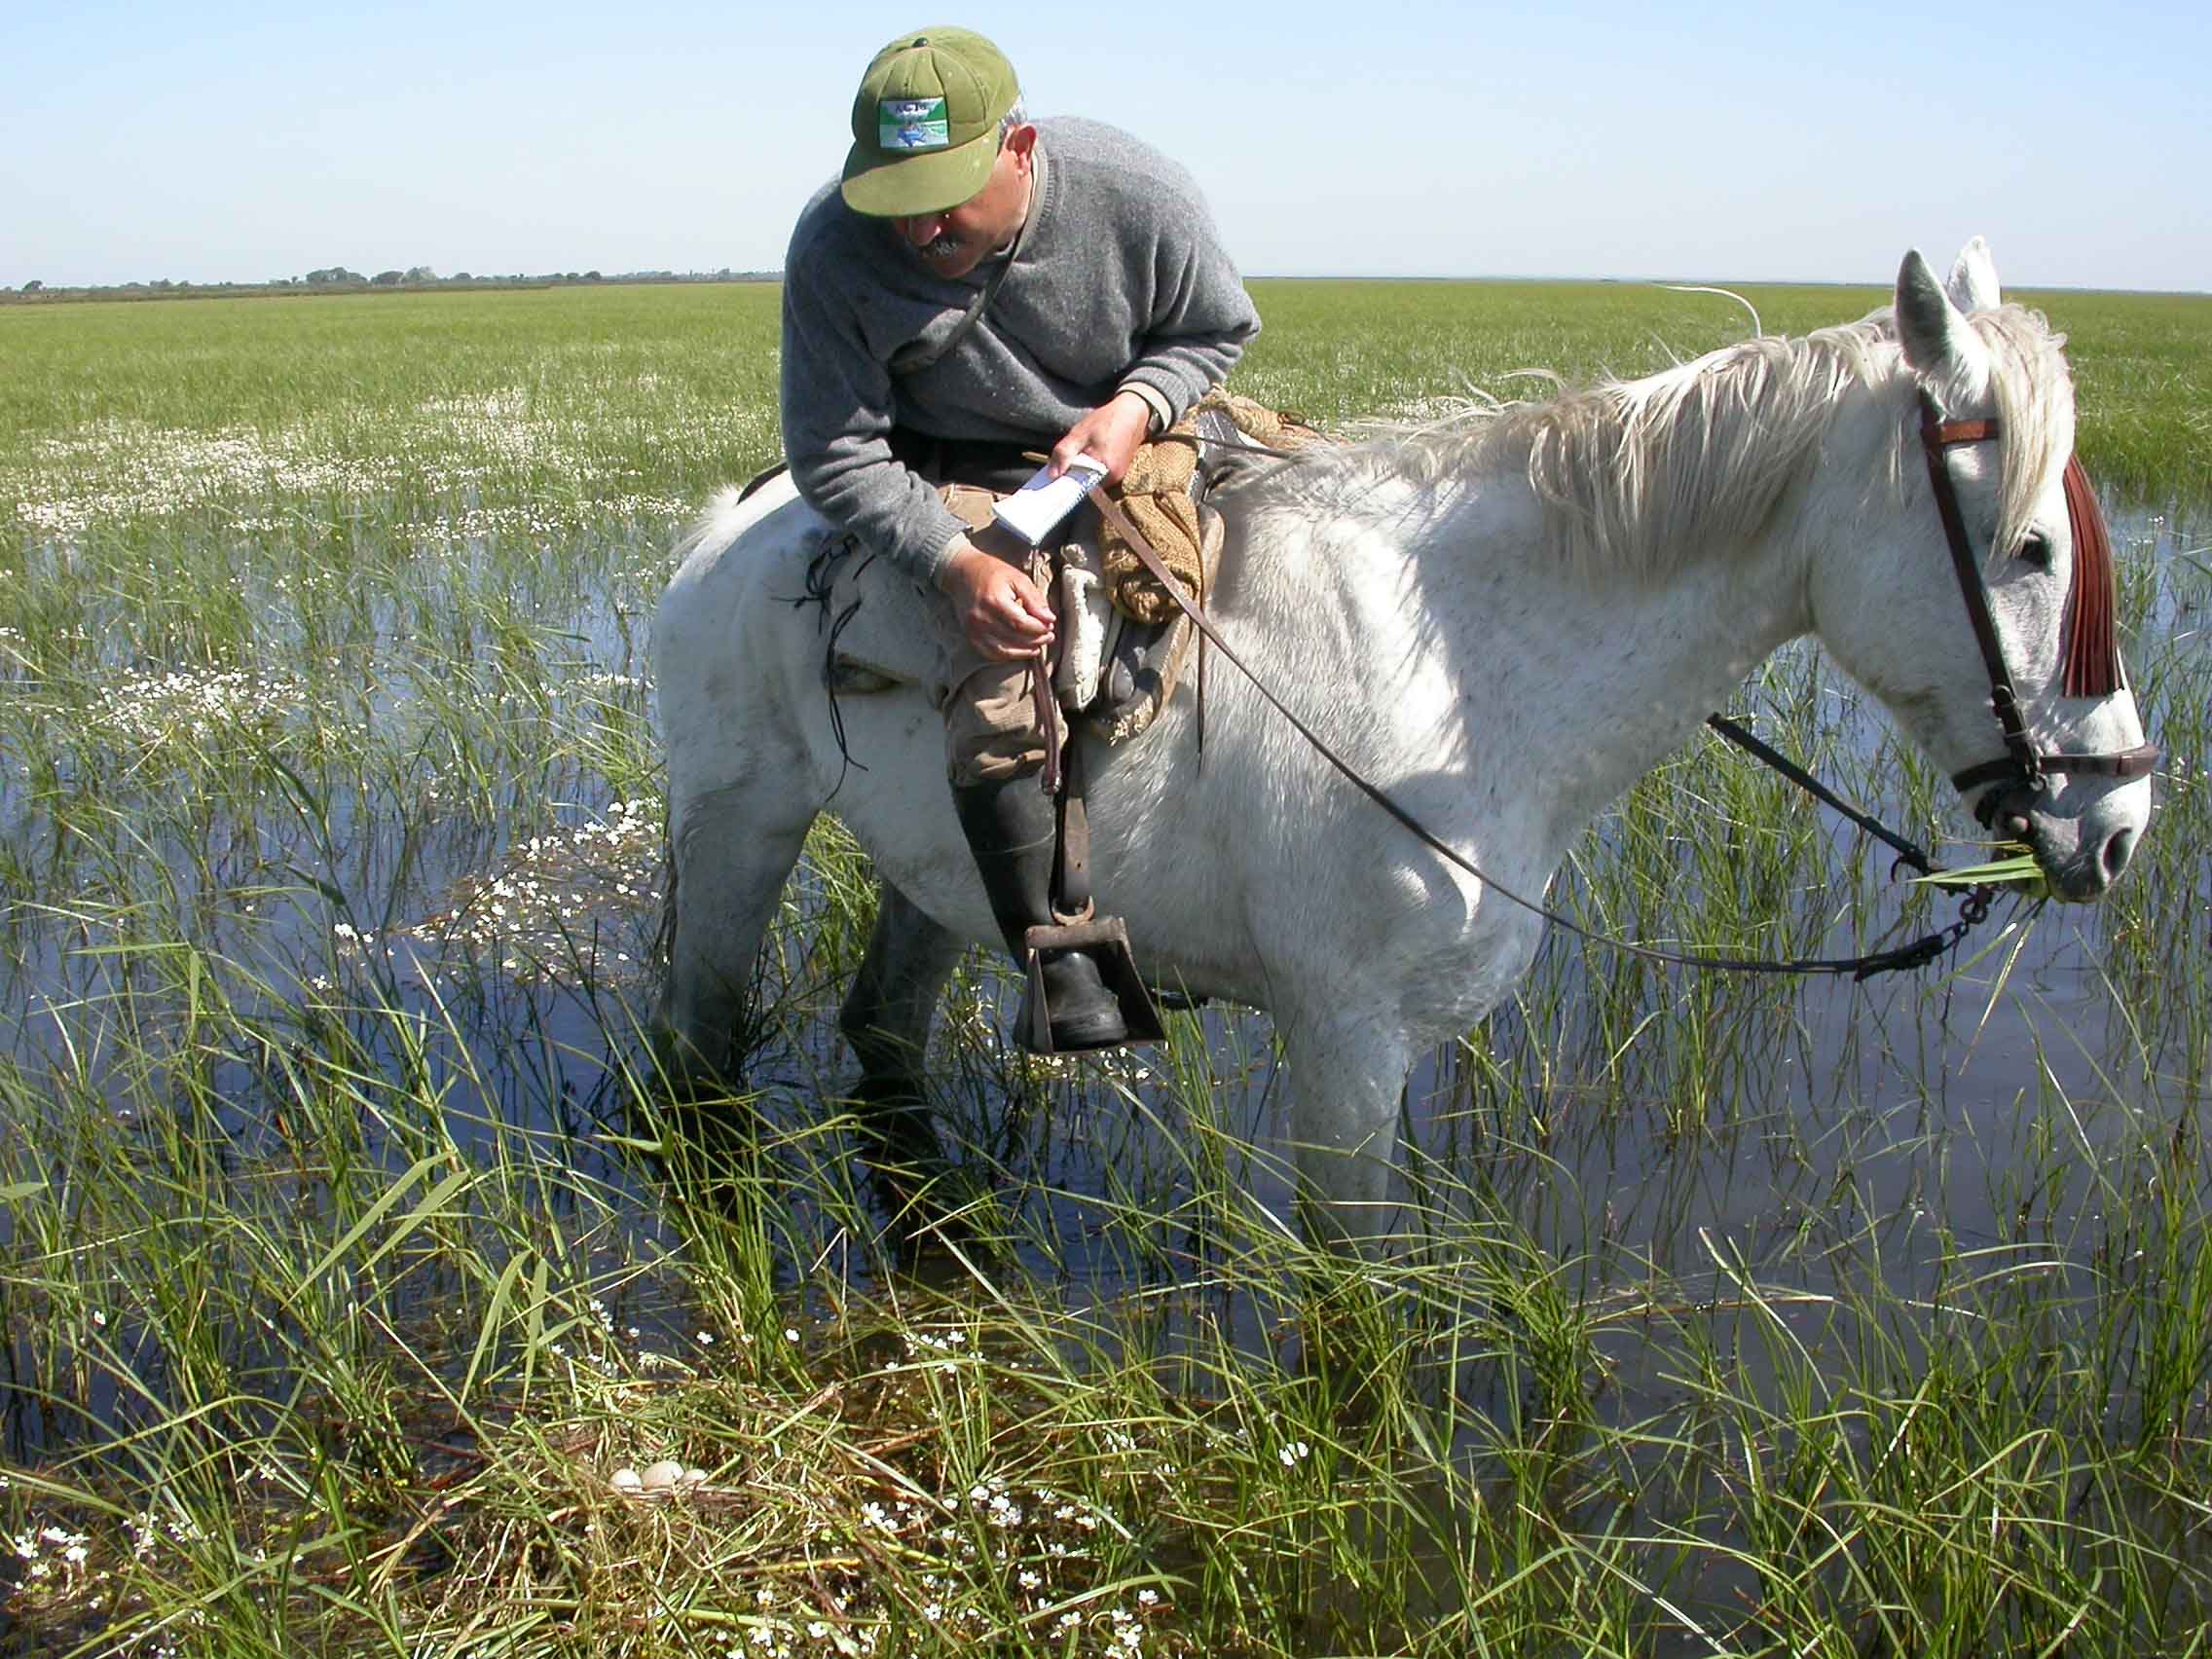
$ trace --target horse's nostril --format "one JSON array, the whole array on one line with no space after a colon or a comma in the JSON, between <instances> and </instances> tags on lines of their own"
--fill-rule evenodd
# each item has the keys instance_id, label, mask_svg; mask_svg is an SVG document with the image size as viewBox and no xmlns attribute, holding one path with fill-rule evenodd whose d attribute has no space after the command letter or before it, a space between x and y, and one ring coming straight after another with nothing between
<instances>
[{"instance_id":1,"label":"horse's nostril","mask_svg":"<svg viewBox=\"0 0 2212 1659\"><path fill-rule=\"evenodd\" d=\"M2003 820L2003 831L2015 839L2026 841L2031 831L2030 820L2026 814L2016 812L2006 815Z\"/></svg>"},{"instance_id":2,"label":"horse's nostril","mask_svg":"<svg viewBox=\"0 0 2212 1659\"><path fill-rule=\"evenodd\" d=\"M2100 861L2107 883L2117 880L2130 861L2136 833L2131 830L2120 830L2108 838L2103 848Z\"/></svg>"}]
</instances>

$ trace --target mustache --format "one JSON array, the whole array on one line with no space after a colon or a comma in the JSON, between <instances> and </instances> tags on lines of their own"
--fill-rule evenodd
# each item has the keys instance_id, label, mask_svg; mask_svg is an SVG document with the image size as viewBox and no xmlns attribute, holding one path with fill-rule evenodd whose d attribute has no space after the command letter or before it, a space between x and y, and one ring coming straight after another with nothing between
<instances>
[{"instance_id":1,"label":"mustache","mask_svg":"<svg viewBox=\"0 0 2212 1659\"><path fill-rule=\"evenodd\" d=\"M925 257L940 259L947 258L961 251L964 244L958 236L946 230L920 249Z\"/></svg>"}]
</instances>

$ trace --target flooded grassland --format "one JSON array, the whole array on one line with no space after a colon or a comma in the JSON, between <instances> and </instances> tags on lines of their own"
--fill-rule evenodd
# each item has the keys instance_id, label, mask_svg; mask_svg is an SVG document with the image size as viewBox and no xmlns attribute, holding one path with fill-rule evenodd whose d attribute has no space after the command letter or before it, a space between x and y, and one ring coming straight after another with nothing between
<instances>
[{"instance_id":1,"label":"flooded grassland","mask_svg":"<svg viewBox=\"0 0 2212 1659\"><path fill-rule=\"evenodd\" d=\"M740 1154L707 1173L665 1114L644 1036L664 879L646 625L679 524L775 456L775 288L741 285L0 310L0 1284L7 1650L100 1653L1801 1653L2190 1650L2212 1606L2212 1259L2207 1246L2208 793L2212 300L2071 294L2033 297L2073 339L2086 461L2115 526L2127 657L2161 761L2155 824L2120 889L2093 910L2009 903L1942 969L1853 986L1665 973L1555 937L1515 1002L1416 1072L1407 1249L1356 1272L1296 1241L1269 1022L1238 1009L1177 1014L1165 1050L1085 1065L1030 1061L1002 1037L1013 1001L993 962L963 968L930 1060L934 1107L959 1136L991 1251L913 1268L886 1255L839 1117L853 1069L829 1021L873 911L865 859L825 820L766 956ZM1592 830L1553 893L1596 925L1706 947L1832 955L1948 920L1952 900L1891 882L1888 857L1742 760L1704 745L1670 761ZM1526 390L1513 370L1642 372L1743 332L1728 301L1607 285L1256 283L1267 329L1241 388L1328 424ZM1953 864L1974 856L1945 785L1814 651L1788 651L1743 691L1738 711ZM1864 313L1871 290L1750 289L1767 328L1794 332Z\"/></svg>"}]
</instances>

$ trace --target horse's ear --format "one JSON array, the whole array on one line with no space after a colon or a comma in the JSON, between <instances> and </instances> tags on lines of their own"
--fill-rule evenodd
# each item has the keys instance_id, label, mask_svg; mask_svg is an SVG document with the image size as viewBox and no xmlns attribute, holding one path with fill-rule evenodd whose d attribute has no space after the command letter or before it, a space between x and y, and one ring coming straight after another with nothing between
<instances>
[{"instance_id":1,"label":"horse's ear","mask_svg":"<svg viewBox=\"0 0 2212 1659\"><path fill-rule=\"evenodd\" d=\"M1986 349L1961 310L1949 299L1922 255L1916 249L1906 253L1898 277L1895 305L1898 332L1906 361L1924 378L1947 380L1986 370Z\"/></svg>"},{"instance_id":2,"label":"horse's ear","mask_svg":"<svg viewBox=\"0 0 2212 1659\"><path fill-rule=\"evenodd\" d=\"M1986 240L1977 235L1965 245L1954 264L1946 287L1947 295L1958 309L1966 313L1996 309L2002 302L1994 260Z\"/></svg>"}]
</instances>

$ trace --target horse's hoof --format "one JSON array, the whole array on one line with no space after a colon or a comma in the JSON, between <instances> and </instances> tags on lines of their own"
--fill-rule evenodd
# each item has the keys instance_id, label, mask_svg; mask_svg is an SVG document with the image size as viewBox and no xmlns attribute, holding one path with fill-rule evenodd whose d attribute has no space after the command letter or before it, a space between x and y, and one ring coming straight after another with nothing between
<instances>
[{"instance_id":1,"label":"horse's hoof","mask_svg":"<svg viewBox=\"0 0 2212 1659\"><path fill-rule=\"evenodd\" d=\"M647 1053L662 1098L679 1103L730 1098L742 1089L741 1082L730 1075L729 1068L705 1054L700 1047L657 1021L648 1033Z\"/></svg>"},{"instance_id":2,"label":"horse's hoof","mask_svg":"<svg viewBox=\"0 0 2212 1659\"><path fill-rule=\"evenodd\" d=\"M1011 1222L1001 1196L984 1175L968 1165L941 1161L926 1169L905 1165L868 1163L869 1192L886 1220L884 1236L903 1263L929 1258L996 1259L1012 1254Z\"/></svg>"}]
</instances>

